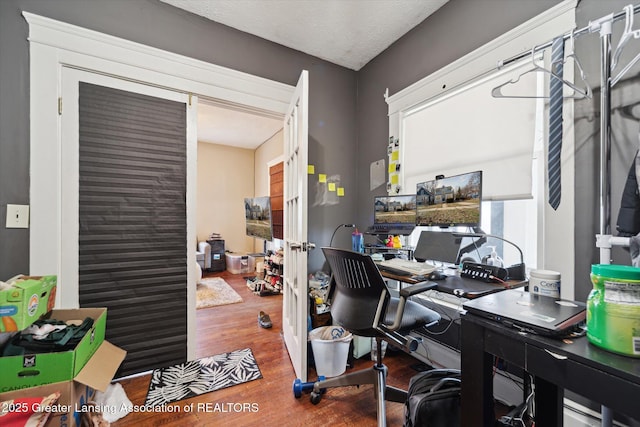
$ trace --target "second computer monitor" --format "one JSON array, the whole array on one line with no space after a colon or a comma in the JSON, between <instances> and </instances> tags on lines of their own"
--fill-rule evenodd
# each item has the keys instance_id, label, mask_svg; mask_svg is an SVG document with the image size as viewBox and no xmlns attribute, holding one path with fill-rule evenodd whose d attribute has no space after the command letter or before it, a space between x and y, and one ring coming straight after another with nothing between
<instances>
[{"instance_id":1,"label":"second computer monitor","mask_svg":"<svg viewBox=\"0 0 640 427\"><path fill-rule=\"evenodd\" d=\"M416 219L416 195L395 195L393 196L377 196L374 200L374 224L387 224L391 225L396 224L406 224L415 225Z\"/></svg>"}]
</instances>

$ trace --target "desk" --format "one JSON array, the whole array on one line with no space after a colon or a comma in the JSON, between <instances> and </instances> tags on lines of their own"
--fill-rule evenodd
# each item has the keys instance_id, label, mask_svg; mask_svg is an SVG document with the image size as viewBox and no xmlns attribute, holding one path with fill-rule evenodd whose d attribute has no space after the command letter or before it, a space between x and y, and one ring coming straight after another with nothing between
<instances>
[{"instance_id":1,"label":"desk","mask_svg":"<svg viewBox=\"0 0 640 427\"><path fill-rule=\"evenodd\" d=\"M563 426L563 401L564 389L568 389L615 411L640 421L640 406L637 401L640 394L640 359L613 354L590 344L586 337L574 339L572 343L531 334L522 334L514 329L468 313L461 316L462 323L461 358L462 380L461 403L461 426L494 426L492 373L494 355L523 369L533 376L535 390L536 426Z\"/></svg>"},{"instance_id":2,"label":"desk","mask_svg":"<svg viewBox=\"0 0 640 427\"><path fill-rule=\"evenodd\" d=\"M491 283L473 279L461 277L456 273L443 280L436 281L438 291L471 299L484 295L508 289L523 287L529 283L525 280L509 280L504 283ZM401 276L380 269L382 276L388 279L396 280L402 283L414 284L418 282L409 276Z\"/></svg>"}]
</instances>

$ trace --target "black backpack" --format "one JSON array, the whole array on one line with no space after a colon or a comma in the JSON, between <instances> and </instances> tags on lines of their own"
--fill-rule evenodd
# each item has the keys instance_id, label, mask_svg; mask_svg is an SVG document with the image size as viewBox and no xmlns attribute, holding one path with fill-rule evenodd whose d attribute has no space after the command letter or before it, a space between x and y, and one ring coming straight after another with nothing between
<instances>
[{"instance_id":1,"label":"black backpack","mask_svg":"<svg viewBox=\"0 0 640 427\"><path fill-rule=\"evenodd\" d=\"M460 387L461 377L460 370L454 369L434 369L418 374L411 378L408 391L408 396L405 406L405 427L458 427L460 423Z\"/></svg>"}]
</instances>

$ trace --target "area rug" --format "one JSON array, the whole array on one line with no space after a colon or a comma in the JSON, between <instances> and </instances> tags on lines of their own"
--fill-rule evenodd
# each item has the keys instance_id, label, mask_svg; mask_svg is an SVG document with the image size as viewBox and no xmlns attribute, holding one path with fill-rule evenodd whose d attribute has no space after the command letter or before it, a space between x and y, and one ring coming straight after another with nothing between
<instances>
[{"instance_id":1,"label":"area rug","mask_svg":"<svg viewBox=\"0 0 640 427\"><path fill-rule=\"evenodd\" d=\"M250 348L243 349L208 357L165 368L157 369L152 372L151 379L145 402L145 406L153 407L165 405L174 402L262 378L261 372Z\"/></svg>"},{"instance_id":2,"label":"area rug","mask_svg":"<svg viewBox=\"0 0 640 427\"><path fill-rule=\"evenodd\" d=\"M210 278L203 278L197 285L196 309L198 309L236 303L243 302L242 298L224 279L217 277Z\"/></svg>"}]
</instances>

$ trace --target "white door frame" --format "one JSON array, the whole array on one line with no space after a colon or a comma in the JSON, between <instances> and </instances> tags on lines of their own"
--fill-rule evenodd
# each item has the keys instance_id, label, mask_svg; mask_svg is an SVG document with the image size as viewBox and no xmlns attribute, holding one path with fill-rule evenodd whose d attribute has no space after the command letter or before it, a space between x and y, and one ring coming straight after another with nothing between
<instances>
[{"instance_id":1,"label":"white door frame","mask_svg":"<svg viewBox=\"0 0 640 427\"><path fill-rule=\"evenodd\" d=\"M63 255L66 243L62 225L62 151L61 120L58 111L60 101L64 109L64 101L61 97L62 67L70 67L188 94L194 94L244 105L279 114L284 116L295 88L291 86L172 53L29 13L22 12L29 26L30 58L30 244L30 274L58 274L58 290L56 308L74 308L78 307L78 295L68 295L67 289L73 287L71 280L62 274ZM187 212L188 246L195 248L195 182L187 186ZM187 323L188 338L187 353L189 359L195 358L196 340L195 302L188 308ZM195 278L191 275L187 285L195 290ZM197 153L191 153L191 157L195 163Z\"/></svg>"}]
</instances>

